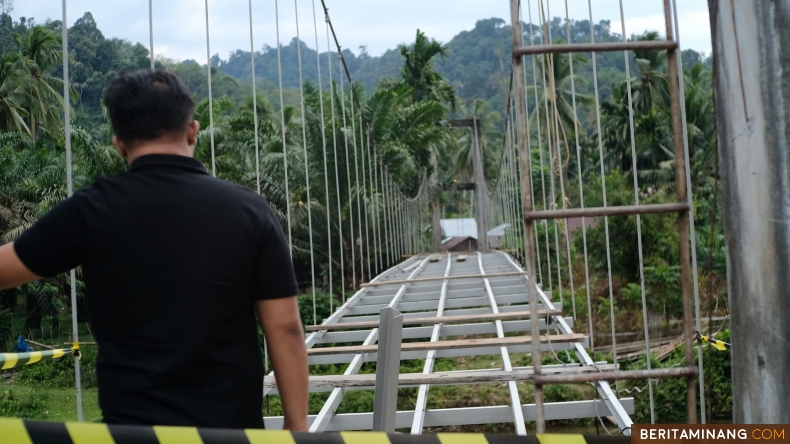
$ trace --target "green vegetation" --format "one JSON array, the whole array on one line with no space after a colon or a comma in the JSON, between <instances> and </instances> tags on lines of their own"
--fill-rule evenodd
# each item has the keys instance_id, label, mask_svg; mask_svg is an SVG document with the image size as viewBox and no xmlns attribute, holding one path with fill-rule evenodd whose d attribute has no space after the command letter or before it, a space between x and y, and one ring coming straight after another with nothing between
<instances>
[{"instance_id":1,"label":"green vegetation","mask_svg":"<svg viewBox=\"0 0 790 444\"><path fill-rule=\"evenodd\" d=\"M300 44L304 60L314 60L315 52L296 40L283 47L284 103L280 104L275 47L256 52L258 133L261 179L256 183L254 118L249 52L235 51L226 61L215 55L211 63L217 176L254 189L258 186L286 227L286 208L290 206L294 263L303 291L299 304L305 324L323 321L340 301L352 289L351 247L360 239L350 234L351 217L358 213L357 198L368 208L380 208L382 196L368 179L348 182L345 173L365 151L359 124L360 110L370 126L370 140L405 196L415 196L435 156L438 184L428 195L440 198L447 217L468 217L472 211L469 196L446 190L452 185L472 180L472 141L469 132L450 128L448 119L475 116L481 120L486 178L494 181L500 173L511 31L502 19L484 19L443 46L417 31L414 43L377 57L343 52L355 81L355 97L328 82L328 66L321 66L323 90L319 91L316 66L305 63L305 113L300 112L296 56ZM563 205L560 195L551 203L550 181L565 187L569 207L581 205L580 185L584 186L584 206L603 206L602 182L606 183L606 205L634 205L633 162L638 168L640 203L664 203L676 201L666 58L661 52L630 52L635 139L631 141L624 56L616 53L596 55L602 128L599 135L590 55L526 58L534 189L537 210ZM8 15L0 15L0 243L11 242L66 196L60 22L12 21ZM612 307L620 333L634 332L633 340L640 340L644 331L635 217L609 217L613 302L610 298L604 221L600 219L586 229L589 270L584 270L584 240L577 228L566 245L564 223L537 225L542 287L565 299L566 314L575 302L577 331L587 332L589 289L596 346L608 345ZM71 136L76 189L126 169L110 140L112 132L100 99L109 80L121 70L146 68L151 64L145 45L105 37L89 12L69 28L73 123ZM709 60L691 50L683 53L686 105L703 314L726 315L725 251L718 180ZM677 336L682 305L676 219L670 215L646 215L641 220L649 330L652 337ZM69 280L65 274L0 293L0 348L10 349L17 334L52 345L69 342ZM0 385L0 408L4 415L56 419L73 418L73 363L66 361L25 367ZM158 58L156 66L177 73L194 93L202 129L195 156L211 169L206 67L197 62ZM506 404L509 394L499 385L432 387L429 408ZM727 352L715 352L708 399L714 416L725 418L732 413ZM663 380L656 388L659 421L676 421L684 415L684 382ZM94 351L87 347L82 368L89 419L97 420ZM592 399L590 386L559 386L546 389L547 401ZM340 413L370 410L373 400L372 392L350 391L339 408ZM437 361L436 370L487 368L497 357ZM311 210L315 246L316 308L313 314L307 208ZM572 43L590 41L590 24L586 20L569 23ZM327 211L331 211L333 257L340 245L345 254L345 268L328 256ZM604 20L592 27L597 42L621 40ZM90 339L81 281L77 281L81 335ZM554 41L566 40L565 22L556 17L550 24ZM545 94L541 78L542 69L552 73L557 94ZM647 393L637 393L637 421L645 420ZM403 389L399 401L405 409L414 404L416 390ZM314 366L314 374L343 373L340 366ZM421 372L423 361L403 362L402 372ZM682 357L680 349L655 366L676 365ZM523 402L533 397L531 384L518 384ZM312 394L311 411L316 412L327 394ZM325 189L324 166L338 164L339 184L331 168ZM280 409L274 396L263 409L273 415ZM524 36L539 44L538 25ZM283 160L288 159L289 190L285 190ZM306 158L311 180L309 202L304 167ZM658 34L647 32L631 39L656 40ZM558 141L549 158L546 140ZM427 244L431 227L419 227ZM516 356L513 361L528 365L528 356ZM322 127L328 139L324 162ZM575 157L577 136L583 159ZM591 425L589 419L564 425ZM357 255L357 280L362 261ZM342 206L338 223L337 198ZM371 363L361 371L373 372Z\"/></svg>"}]
</instances>

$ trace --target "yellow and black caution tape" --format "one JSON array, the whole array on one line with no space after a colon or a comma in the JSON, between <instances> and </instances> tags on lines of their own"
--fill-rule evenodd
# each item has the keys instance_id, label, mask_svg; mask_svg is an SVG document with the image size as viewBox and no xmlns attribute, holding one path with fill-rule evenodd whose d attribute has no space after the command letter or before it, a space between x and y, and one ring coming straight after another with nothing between
<instances>
[{"instance_id":1,"label":"yellow and black caution tape","mask_svg":"<svg viewBox=\"0 0 790 444\"><path fill-rule=\"evenodd\" d=\"M711 345L715 348L722 351L729 350L731 349L731 344L718 340L710 338L702 334L698 331L696 331L696 336L698 340L704 343L707 343Z\"/></svg>"},{"instance_id":2,"label":"yellow and black caution tape","mask_svg":"<svg viewBox=\"0 0 790 444\"><path fill-rule=\"evenodd\" d=\"M78 341L74 343L70 349L60 349L19 353L0 353L0 370L7 370L48 360L59 360L68 355L73 355L79 359L81 355Z\"/></svg>"},{"instance_id":3,"label":"yellow and black caution tape","mask_svg":"<svg viewBox=\"0 0 790 444\"><path fill-rule=\"evenodd\" d=\"M124 426L88 423L68 423L42 422L0 418L0 444L152 444L354 444L630 444L630 438L625 436L612 437L585 436L578 434L558 435L552 434L524 436L483 434L479 433L450 433L428 434L416 436L405 434L390 434L370 432L349 432L313 434L307 433L292 433L287 431L206 429L190 427L145 426Z\"/></svg>"}]
</instances>

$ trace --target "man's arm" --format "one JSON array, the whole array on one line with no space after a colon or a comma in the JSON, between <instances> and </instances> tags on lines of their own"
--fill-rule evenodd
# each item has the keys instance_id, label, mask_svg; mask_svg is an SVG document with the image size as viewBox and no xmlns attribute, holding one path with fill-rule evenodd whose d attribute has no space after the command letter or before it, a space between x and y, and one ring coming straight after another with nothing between
<instances>
[{"instance_id":1,"label":"man's arm","mask_svg":"<svg viewBox=\"0 0 790 444\"><path fill-rule=\"evenodd\" d=\"M16 287L39 279L41 278L32 272L24 265L15 251L13 242L0 246L0 290Z\"/></svg>"},{"instance_id":2,"label":"man's arm","mask_svg":"<svg viewBox=\"0 0 790 444\"><path fill-rule=\"evenodd\" d=\"M293 431L307 431L308 397L308 362L303 329L298 308L297 297L291 297L256 301L256 307L259 318L267 343L282 403L284 415L284 428Z\"/></svg>"}]
</instances>

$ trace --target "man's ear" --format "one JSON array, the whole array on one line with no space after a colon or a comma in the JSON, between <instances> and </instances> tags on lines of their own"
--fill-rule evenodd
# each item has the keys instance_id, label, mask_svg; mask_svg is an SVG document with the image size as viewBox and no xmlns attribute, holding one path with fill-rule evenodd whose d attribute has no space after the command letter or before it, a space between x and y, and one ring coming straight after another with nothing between
<instances>
[{"instance_id":1,"label":"man's ear","mask_svg":"<svg viewBox=\"0 0 790 444\"><path fill-rule=\"evenodd\" d=\"M113 136L112 138L112 142L114 146L118 149L118 151L122 158L127 159L128 157L128 153L126 147L123 143L117 136Z\"/></svg>"},{"instance_id":2,"label":"man's ear","mask_svg":"<svg viewBox=\"0 0 790 444\"><path fill-rule=\"evenodd\" d=\"M196 120L194 120L188 124L186 133L187 135L187 142L190 147L194 147L197 143L197 136L199 132L200 128L200 123Z\"/></svg>"}]
</instances>

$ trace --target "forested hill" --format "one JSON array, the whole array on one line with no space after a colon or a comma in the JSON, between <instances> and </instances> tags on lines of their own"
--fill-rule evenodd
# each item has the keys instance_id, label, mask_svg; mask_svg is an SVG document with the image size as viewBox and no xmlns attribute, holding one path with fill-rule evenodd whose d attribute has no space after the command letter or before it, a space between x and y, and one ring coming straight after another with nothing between
<instances>
[{"instance_id":1,"label":"forested hill","mask_svg":"<svg viewBox=\"0 0 790 444\"><path fill-rule=\"evenodd\" d=\"M463 31L447 42L447 57L443 60L436 58L435 68L455 90L462 105L482 99L488 103L488 109L504 114L504 99L510 71L511 31L506 21L498 18L489 18L478 21L471 30ZM147 47L143 44L105 36L91 14L86 12L69 30L72 81L79 98L76 107L76 122L86 128L96 128L104 123L100 103L103 90L114 75L121 70L145 68L149 64ZM361 85L368 94L373 92L382 79L398 77L403 61L399 48L393 48L378 56L371 56L363 50L358 54L344 48L344 58L355 82ZM226 97L237 104L246 99L252 87L236 80L249 80L251 72L249 51L237 50L224 58L216 53L212 58L212 64L216 66L213 83L215 97ZM165 54L171 58L157 56L157 66L172 70L182 78L200 100L207 96L207 75L203 63L192 60L177 61L177 54ZM276 47L265 45L255 54L256 74L261 84L261 93L277 108L278 63ZM624 79L624 59L622 53L601 53L596 57L601 100L610 98L612 85L621 83ZM281 49L283 83L286 89L285 99L287 104L297 104L298 95L293 94L299 83L297 41L293 40ZM0 54L17 51L14 35L24 35L35 27L33 20L22 19L14 23L8 15L0 15ZM301 42L304 80L317 81L316 52ZM590 42L589 21L570 21L571 42ZM622 36L611 31L610 21L601 21L594 26L596 42L620 40ZM556 41L565 41L567 37L566 21L555 17L551 24L551 36ZM685 66L690 67L695 61L703 61L708 67L711 62L695 51L689 50L683 52ZM573 63L579 79L592 79L591 63ZM320 54L321 71L325 86L329 79L329 59L325 51ZM535 44L540 43L539 25L524 24L525 38L528 43L531 28ZM590 94L593 87L590 82L580 81L575 86L579 94ZM333 79L338 82L339 64L336 52L332 54ZM533 59L528 57L526 72L529 84L533 83ZM60 20L45 24L59 34L61 25ZM55 67L52 74L56 77L62 76L61 68ZM403 41L414 41L414 35L403 35ZM589 60L589 54L574 57ZM631 38L644 38L643 33Z\"/></svg>"},{"instance_id":2,"label":"forested hill","mask_svg":"<svg viewBox=\"0 0 790 444\"><path fill-rule=\"evenodd\" d=\"M471 30L463 31L447 42L448 54L445 60L436 60L435 67L455 89L462 101L486 100L496 109L502 109L502 88L509 82L511 42L511 28L505 20L497 18L489 18L478 21ZM382 78L396 77L403 61L396 47L379 56L371 56L363 51L358 55L344 48L344 57L355 82L359 83L368 91L373 91ZM597 65L603 100L609 97L612 84L624 80L624 59L622 53L598 53ZM212 61L224 73L239 79L250 79L251 72L249 51L237 50L225 60L216 55ZM278 83L277 52L275 47L264 45L263 50L255 53L256 75L274 83ZM295 38L281 49L283 83L288 88L298 88L297 42ZM573 43L590 42L590 22L585 20L570 22L570 36ZM306 79L317 81L317 68L314 62L316 53L302 42L302 58L309 63L303 63L303 73ZM612 32L609 20L594 24L595 42L617 41L622 39L621 34ZM551 25L551 35L554 40L567 41L567 28L564 20L555 17ZM685 66L691 66L694 62L702 61L709 66L710 62L704 55L691 50L683 52ZM320 54L322 77L328 82L328 61L326 51ZM534 43L539 44L539 25L532 24ZM338 70L337 56L333 53L332 62L336 81ZM524 23L525 41L528 42L530 25ZM584 65L580 74L587 74L584 70L591 70L591 65ZM530 64L527 69L530 82L533 76ZM413 36L402 36L407 41L413 41Z\"/></svg>"}]
</instances>

